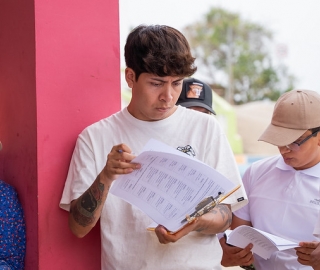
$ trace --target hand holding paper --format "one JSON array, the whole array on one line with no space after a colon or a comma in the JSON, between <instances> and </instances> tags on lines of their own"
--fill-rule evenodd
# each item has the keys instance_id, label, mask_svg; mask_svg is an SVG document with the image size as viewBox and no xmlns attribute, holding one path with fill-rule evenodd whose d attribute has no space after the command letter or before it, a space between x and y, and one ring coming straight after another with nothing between
<instances>
[{"instance_id":1,"label":"hand holding paper","mask_svg":"<svg viewBox=\"0 0 320 270\"><path fill-rule=\"evenodd\" d=\"M271 254L276 251L290 249L298 246L298 243L293 242L271 234L246 225L243 225L238 227L233 230L226 230L227 243L238 247L242 248L246 247L249 243L253 244L252 252L256 253L256 254L265 259L270 258Z\"/></svg>"},{"instance_id":2,"label":"hand holding paper","mask_svg":"<svg viewBox=\"0 0 320 270\"><path fill-rule=\"evenodd\" d=\"M203 163L184 154L174 154L175 149L169 153L154 151L147 151L143 152L134 159L133 162L141 164L141 168L128 175L121 175L113 184L110 192L115 195L138 207L150 217L155 222L162 225L170 231L176 232L189 222L187 220L181 224L185 217L195 211L195 207L205 198L209 196L216 197L219 193L225 194L235 188L235 184L215 170Z\"/></svg>"}]
</instances>

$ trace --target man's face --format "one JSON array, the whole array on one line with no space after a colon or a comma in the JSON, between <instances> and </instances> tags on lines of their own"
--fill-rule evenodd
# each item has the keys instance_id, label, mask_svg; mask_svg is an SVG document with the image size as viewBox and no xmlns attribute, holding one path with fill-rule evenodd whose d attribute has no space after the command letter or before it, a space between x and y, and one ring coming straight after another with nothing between
<instances>
[{"instance_id":1,"label":"man's face","mask_svg":"<svg viewBox=\"0 0 320 270\"><path fill-rule=\"evenodd\" d=\"M297 170L301 170L309 168L315 165L320 162L320 132L315 137L311 137L311 138L301 145L298 151L293 151L289 149L285 146L278 147L281 154L284 160L287 165L291 166ZM309 130L303 134L296 142L300 142L308 136L313 133Z\"/></svg>"},{"instance_id":2,"label":"man's face","mask_svg":"<svg viewBox=\"0 0 320 270\"><path fill-rule=\"evenodd\" d=\"M126 70L126 80L129 86L132 90L132 98L128 106L128 110L135 118L145 121L155 121L164 119L173 114L177 107L175 105L182 90L183 77L170 77L172 76L162 77L147 73L142 73L139 77L137 82L136 80L134 71L128 67Z\"/></svg>"}]
</instances>

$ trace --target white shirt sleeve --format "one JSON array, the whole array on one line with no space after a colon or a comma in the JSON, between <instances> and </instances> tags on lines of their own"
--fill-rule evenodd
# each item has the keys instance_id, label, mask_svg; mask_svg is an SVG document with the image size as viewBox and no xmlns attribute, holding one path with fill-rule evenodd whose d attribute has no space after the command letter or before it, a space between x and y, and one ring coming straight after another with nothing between
<instances>
[{"instance_id":1,"label":"white shirt sleeve","mask_svg":"<svg viewBox=\"0 0 320 270\"><path fill-rule=\"evenodd\" d=\"M248 203L241 208L235 211L234 210L234 215L238 216L237 217L247 221L251 221L250 214L249 203ZM250 174L251 168L249 167L244 174L242 180L247 196L247 197L249 201L250 193L249 185L250 181Z\"/></svg>"}]
</instances>

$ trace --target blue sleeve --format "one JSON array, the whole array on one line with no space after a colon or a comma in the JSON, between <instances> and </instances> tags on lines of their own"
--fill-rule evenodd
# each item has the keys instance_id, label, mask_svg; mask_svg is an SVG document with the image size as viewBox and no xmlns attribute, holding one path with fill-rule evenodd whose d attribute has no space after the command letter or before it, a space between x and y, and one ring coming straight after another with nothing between
<instances>
[{"instance_id":1,"label":"blue sleeve","mask_svg":"<svg viewBox=\"0 0 320 270\"><path fill-rule=\"evenodd\" d=\"M17 194L14 189L14 188L0 180L0 269L24 269L24 263L26 244L25 228L25 224L23 210L17 196Z\"/></svg>"},{"instance_id":2,"label":"blue sleeve","mask_svg":"<svg viewBox=\"0 0 320 270\"><path fill-rule=\"evenodd\" d=\"M8 265L5 261L1 260L0 263L0 270L13 270L13 268Z\"/></svg>"}]
</instances>

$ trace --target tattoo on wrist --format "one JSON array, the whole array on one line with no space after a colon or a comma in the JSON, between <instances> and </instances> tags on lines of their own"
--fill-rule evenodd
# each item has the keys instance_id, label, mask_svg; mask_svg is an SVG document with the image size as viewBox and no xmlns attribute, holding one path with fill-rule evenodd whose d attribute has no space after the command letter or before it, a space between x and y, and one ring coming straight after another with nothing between
<instances>
[{"instance_id":1,"label":"tattoo on wrist","mask_svg":"<svg viewBox=\"0 0 320 270\"><path fill-rule=\"evenodd\" d=\"M104 184L100 183L99 181L95 181L89 189L78 199L71 212L76 222L82 226L85 227L89 225L95 220L94 216L99 205L101 204L103 195L104 188Z\"/></svg>"},{"instance_id":2,"label":"tattoo on wrist","mask_svg":"<svg viewBox=\"0 0 320 270\"><path fill-rule=\"evenodd\" d=\"M224 221L223 227L226 228L227 228L231 225L232 219L232 214L228 206L226 205L217 205L216 207L211 210L208 214L210 213L215 215L218 213L220 213L221 216L223 221ZM208 229L208 226L204 226L202 227L197 229L197 232L200 232L204 230Z\"/></svg>"},{"instance_id":3,"label":"tattoo on wrist","mask_svg":"<svg viewBox=\"0 0 320 270\"><path fill-rule=\"evenodd\" d=\"M225 222L225 227L229 227L231 225L232 219L232 214L228 206L226 205L218 205L217 209L218 209L222 217L222 218Z\"/></svg>"}]
</instances>

